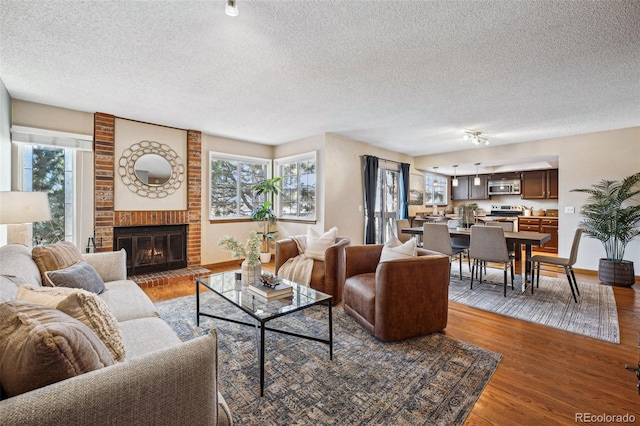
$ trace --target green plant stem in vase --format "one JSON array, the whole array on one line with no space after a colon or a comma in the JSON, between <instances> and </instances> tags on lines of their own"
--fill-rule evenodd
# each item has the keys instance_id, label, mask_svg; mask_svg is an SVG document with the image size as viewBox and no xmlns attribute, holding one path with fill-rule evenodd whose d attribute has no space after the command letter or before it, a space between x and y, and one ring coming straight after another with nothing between
<instances>
[{"instance_id":1,"label":"green plant stem in vase","mask_svg":"<svg viewBox=\"0 0 640 426\"><path fill-rule=\"evenodd\" d=\"M255 197L265 195L265 201L252 212L251 219L255 221L262 221L262 231L258 233L262 239L262 252L265 253L269 252L269 240L275 240L275 235L278 231L271 231L271 223L276 221L277 217L275 213L272 209L273 196L277 196L283 188L280 185L281 177L266 179L258 183L252 187Z\"/></svg>"},{"instance_id":2,"label":"green plant stem in vase","mask_svg":"<svg viewBox=\"0 0 640 426\"><path fill-rule=\"evenodd\" d=\"M218 241L218 245L224 249L231 252L233 258L245 258L241 265L242 276L241 281L243 285L258 282L261 274L261 266L259 258L261 241L261 236L256 232L252 231L246 243L242 243L233 236L225 235Z\"/></svg>"}]
</instances>

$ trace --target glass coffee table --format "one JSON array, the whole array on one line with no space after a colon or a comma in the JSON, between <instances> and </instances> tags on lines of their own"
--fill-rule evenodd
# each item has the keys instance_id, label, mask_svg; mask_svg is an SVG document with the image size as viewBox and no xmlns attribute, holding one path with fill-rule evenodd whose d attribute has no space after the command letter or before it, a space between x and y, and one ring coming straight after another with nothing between
<instances>
[{"instance_id":1,"label":"glass coffee table","mask_svg":"<svg viewBox=\"0 0 640 426\"><path fill-rule=\"evenodd\" d=\"M251 293L246 286L242 286L235 278L235 272L225 272L196 278L196 322L199 327L201 316L218 319L244 325L255 327L259 334L258 351L260 378L260 397L264 395L264 370L265 330L324 343L329 345L329 356L331 360L333 356L332 315L332 296L302 285L283 279L282 282L289 285L293 288L293 297L267 301ZM266 325L269 321L320 304L325 304L328 308L328 338L325 339L272 328ZM255 320L253 323L238 320L217 315L211 312L202 312L200 305L200 289L202 285L220 297L238 308Z\"/></svg>"}]
</instances>

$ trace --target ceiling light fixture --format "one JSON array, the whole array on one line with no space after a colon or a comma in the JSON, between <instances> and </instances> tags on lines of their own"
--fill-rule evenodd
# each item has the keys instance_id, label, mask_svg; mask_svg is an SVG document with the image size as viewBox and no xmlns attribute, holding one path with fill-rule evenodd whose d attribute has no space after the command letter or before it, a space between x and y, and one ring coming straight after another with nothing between
<instances>
[{"instance_id":1,"label":"ceiling light fixture","mask_svg":"<svg viewBox=\"0 0 640 426\"><path fill-rule=\"evenodd\" d=\"M229 16L234 17L238 16L238 9L236 4L236 0L227 0L226 3L225 9L225 13Z\"/></svg>"},{"instance_id":2,"label":"ceiling light fixture","mask_svg":"<svg viewBox=\"0 0 640 426\"><path fill-rule=\"evenodd\" d=\"M454 177L452 180L452 186L454 187L458 187L459 183L458 179L457 178L456 170L458 166L459 165L454 165L452 166L454 169Z\"/></svg>"},{"instance_id":3,"label":"ceiling light fixture","mask_svg":"<svg viewBox=\"0 0 640 426\"><path fill-rule=\"evenodd\" d=\"M465 140L471 140L472 144L478 145L482 144L486 146L486 145L490 145L487 137L483 136L481 132L478 132L470 130L465 130L464 139Z\"/></svg>"},{"instance_id":4,"label":"ceiling light fixture","mask_svg":"<svg viewBox=\"0 0 640 426\"><path fill-rule=\"evenodd\" d=\"M433 186L438 188L439 184L438 180L434 178ZM434 169L434 173L437 173L438 166L434 166L433 169Z\"/></svg>"},{"instance_id":5,"label":"ceiling light fixture","mask_svg":"<svg viewBox=\"0 0 640 426\"><path fill-rule=\"evenodd\" d=\"M479 167L480 163L475 163L476 169L476 175L474 179L474 186L479 186L481 183L481 181L478 174L478 165Z\"/></svg>"}]
</instances>

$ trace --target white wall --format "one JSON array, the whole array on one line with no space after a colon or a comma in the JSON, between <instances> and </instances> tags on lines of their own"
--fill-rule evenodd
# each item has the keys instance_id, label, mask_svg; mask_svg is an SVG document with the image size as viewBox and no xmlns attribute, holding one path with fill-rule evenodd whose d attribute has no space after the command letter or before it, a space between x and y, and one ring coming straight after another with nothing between
<instances>
[{"instance_id":1,"label":"white wall","mask_svg":"<svg viewBox=\"0 0 640 426\"><path fill-rule=\"evenodd\" d=\"M513 160L538 155L557 155L559 160L559 196L558 200L559 218L559 256L568 257L574 232L580 221L579 208L586 198L584 194L570 192L571 189L588 187L603 179L618 180L640 171L640 127L630 128L508 145L496 146L444 154L416 157L416 166L421 169L429 169L434 166L480 162L499 159ZM581 243L576 268L594 270L598 270L598 259L604 256L604 249L599 241L584 237ZM640 239L637 238L628 245L625 258L635 262L637 275L640 268ZM571 206L575 207L575 214L564 213L564 208Z\"/></svg>"},{"instance_id":2,"label":"white wall","mask_svg":"<svg viewBox=\"0 0 640 426\"><path fill-rule=\"evenodd\" d=\"M1 79L0 82L0 191L11 191L11 137L10 133L11 121L11 99ZM7 242L6 225L0 225L0 246L6 245Z\"/></svg>"}]
</instances>

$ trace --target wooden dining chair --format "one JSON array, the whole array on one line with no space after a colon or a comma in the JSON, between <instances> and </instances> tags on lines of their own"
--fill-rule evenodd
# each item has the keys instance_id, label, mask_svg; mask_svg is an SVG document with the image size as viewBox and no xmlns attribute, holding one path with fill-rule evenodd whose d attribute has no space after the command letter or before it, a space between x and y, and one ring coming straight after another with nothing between
<instances>
[{"instance_id":1,"label":"wooden dining chair","mask_svg":"<svg viewBox=\"0 0 640 426\"><path fill-rule=\"evenodd\" d=\"M469 255L473 259L471 274L471 290L473 286L474 275L476 267L480 268L479 275L482 283L482 264L489 262L503 264L504 277L503 281L504 287L504 295L506 298L507 278L507 270L510 266L511 274L511 287L514 288L514 262L508 251L504 231L501 227L490 226L475 225L471 227L471 233Z\"/></svg>"},{"instance_id":2,"label":"wooden dining chair","mask_svg":"<svg viewBox=\"0 0 640 426\"><path fill-rule=\"evenodd\" d=\"M530 260L531 268L531 293L534 294L534 277L537 273L536 286L539 287L540 267L541 264L546 264L564 268L572 293L575 302L578 302L576 294L580 295L573 267L577 259L578 248L581 238L583 232L583 228L577 228L575 232L570 254L569 258L565 258L549 256L539 255L532 256Z\"/></svg>"},{"instance_id":3,"label":"wooden dining chair","mask_svg":"<svg viewBox=\"0 0 640 426\"><path fill-rule=\"evenodd\" d=\"M449 256L450 264L455 256L458 256L459 260L460 276L462 279L462 255L467 249L463 247L454 247L452 244L448 228L445 223L425 223L423 226L423 248L429 250L435 251Z\"/></svg>"}]
</instances>

